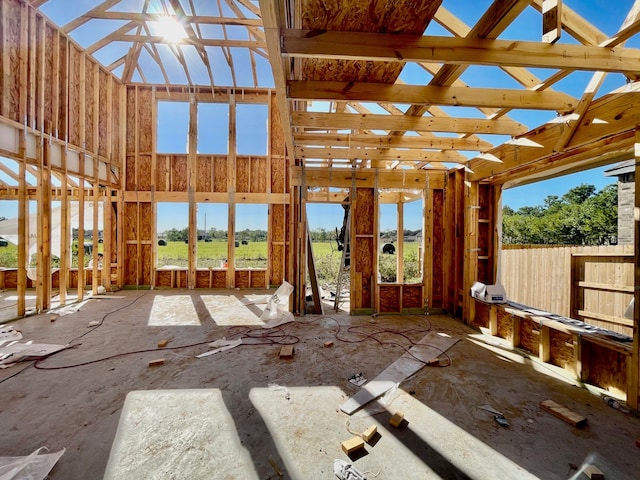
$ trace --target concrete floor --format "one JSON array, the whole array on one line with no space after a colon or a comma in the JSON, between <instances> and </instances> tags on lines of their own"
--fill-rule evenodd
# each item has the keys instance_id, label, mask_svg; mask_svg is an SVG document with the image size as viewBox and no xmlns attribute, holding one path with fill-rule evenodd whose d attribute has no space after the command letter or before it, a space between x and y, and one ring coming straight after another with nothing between
<instances>
[{"instance_id":1,"label":"concrete floor","mask_svg":"<svg viewBox=\"0 0 640 480\"><path fill-rule=\"evenodd\" d=\"M91 362L81 367L41 370L25 362L0 372L0 456L27 455L44 445L52 452L67 448L48 477L54 480L121 479L333 479L333 459L349 460L370 479L547 479L588 478L571 467L591 461L610 479L635 479L640 471L640 451L634 441L640 438L640 419L609 407L600 399L598 390L577 385L559 370L510 351L505 344L446 316L349 316L344 314L308 315L275 330L262 329L259 317L263 310L266 291L117 291L110 299L90 299L75 313L58 317L48 312L12 322L29 341L75 345L41 363L39 367L52 368ZM354 372L371 379L402 355L407 348L431 330L460 339L447 353L452 364L445 367L425 367L381 402L373 402L349 418L338 407L360 389L347 381ZM540 409L540 402L549 398L588 418L588 426L578 429ZM340 443L374 424L380 435L351 459L341 451ZM194 358L209 349L207 341L251 335L242 346L203 358ZM296 342L293 360L279 359L280 343ZM483 404L503 412L511 426L500 427ZM389 425L389 417L401 410L408 422L400 430ZM348 329L355 326L386 345ZM150 368L149 361L164 357L165 364ZM166 348L156 351L161 339L170 339ZM94 320L103 322L97 329L86 326ZM405 331L404 337L387 331Z\"/></svg>"}]
</instances>

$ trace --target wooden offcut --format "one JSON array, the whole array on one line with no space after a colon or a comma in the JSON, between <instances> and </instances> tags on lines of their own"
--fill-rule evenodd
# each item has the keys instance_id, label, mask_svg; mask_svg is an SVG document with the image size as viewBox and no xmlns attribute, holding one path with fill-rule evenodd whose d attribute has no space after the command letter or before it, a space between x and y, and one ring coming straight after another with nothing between
<instances>
[{"instance_id":1,"label":"wooden offcut","mask_svg":"<svg viewBox=\"0 0 640 480\"><path fill-rule=\"evenodd\" d=\"M584 472L585 475L592 480L604 480L605 478L604 474L594 465L590 464L585 467Z\"/></svg>"},{"instance_id":2,"label":"wooden offcut","mask_svg":"<svg viewBox=\"0 0 640 480\"><path fill-rule=\"evenodd\" d=\"M389 421L390 425L397 428L401 426L404 420L404 414L401 412L396 412L390 419Z\"/></svg>"},{"instance_id":3,"label":"wooden offcut","mask_svg":"<svg viewBox=\"0 0 640 480\"><path fill-rule=\"evenodd\" d=\"M363 432L362 437L364 441L368 443L374 438L377 433L377 427L376 425L372 425Z\"/></svg>"},{"instance_id":4,"label":"wooden offcut","mask_svg":"<svg viewBox=\"0 0 640 480\"><path fill-rule=\"evenodd\" d=\"M162 339L162 340L158 342L158 348L162 348L166 347L169 342L169 340L167 339Z\"/></svg>"},{"instance_id":5,"label":"wooden offcut","mask_svg":"<svg viewBox=\"0 0 640 480\"><path fill-rule=\"evenodd\" d=\"M294 350L294 349L293 345L283 345L280 350L279 357L282 359L289 359L293 358Z\"/></svg>"},{"instance_id":6,"label":"wooden offcut","mask_svg":"<svg viewBox=\"0 0 640 480\"><path fill-rule=\"evenodd\" d=\"M363 439L359 437L355 436L347 440L342 442L341 447L345 454L349 455L363 448L365 444Z\"/></svg>"},{"instance_id":7,"label":"wooden offcut","mask_svg":"<svg viewBox=\"0 0 640 480\"><path fill-rule=\"evenodd\" d=\"M157 359L149 361L149 367L158 366L162 365L165 363L165 359L164 358L160 358L158 359Z\"/></svg>"},{"instance_id":8,"label":"wooden offcut","mask_svg":"<svg viewBox=\"0 0 640 480\"><path fill-rule=\"evenodd\" d=\"M551 400L546 400L540 403L541 408L568 423L576 427L582 427L586 425L587 419L584 417L555 402Z\"/></svg>"}]
</instances>

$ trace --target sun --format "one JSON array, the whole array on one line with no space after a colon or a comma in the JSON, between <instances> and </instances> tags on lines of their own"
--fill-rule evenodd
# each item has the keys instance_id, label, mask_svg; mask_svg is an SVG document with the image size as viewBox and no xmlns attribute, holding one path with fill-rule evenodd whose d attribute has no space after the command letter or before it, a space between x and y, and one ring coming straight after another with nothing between
<instances>
[{"instance_id":1,"label":"sun","mask_svg":"<svg viewBox=\"0 0 640 480\"><path fill-rule=\"evenodd\" d=\"M157 25L161 36L162 35L167 42L176 44L181 42L188 37L185 30L181 23L177 20L175 16L164 15L159 18Z\"/></svg>"}]
</instances>

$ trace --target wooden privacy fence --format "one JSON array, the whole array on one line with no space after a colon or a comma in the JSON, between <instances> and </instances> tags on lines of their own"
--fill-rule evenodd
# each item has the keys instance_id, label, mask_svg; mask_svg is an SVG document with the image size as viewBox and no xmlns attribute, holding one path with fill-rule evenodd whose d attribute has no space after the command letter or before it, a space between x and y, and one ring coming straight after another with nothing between
<instances>
[{"instance_id":1,"label":"wooden privacy fence","mask_svg":"<svg viewBox=\"0 0 640 480\"><path fill-rule=\"evenodd\" d=\"M631 336L633 321L624 317L624 312L633 295L633 245L588 247L582 246L548 246L540 245L516 246L506 245L501 251L501 281L504 286L509 300L535 308L564 316L581 320L593 325Z\"/></svg>"}]
</instances>

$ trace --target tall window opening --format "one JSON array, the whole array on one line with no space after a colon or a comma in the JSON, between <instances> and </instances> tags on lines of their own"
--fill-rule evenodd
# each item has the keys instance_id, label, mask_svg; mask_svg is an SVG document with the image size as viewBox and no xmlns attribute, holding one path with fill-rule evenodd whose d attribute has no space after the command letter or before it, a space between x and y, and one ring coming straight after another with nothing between
<instances>
[{"instance_id":1,"label":"tall window opening","mask_svg":"<svg viewBox=\"0 0 640 480\"><path fill-rule=\"evenodd\" d=\"M226 268L227 264L228 250L228 204L199 203L197 213L197 224L198 228L197 235L197 268Z\"/></svg>"},{"instance_id":2,"label":"tall window opening","mask_svg":"<svg viewBox=\"0 0 640 480\"><path fill-rule=\"evenodd\" d=\"M158 101L157 108L157 153L188 153L189 114L190 110L188 102L166 101Z\"/></svg>"},{"instance_id":3,"label":"tall window opening","mask_svg":"<svg viewBox=\"0 0 640 480\"><path fill-rule=\"evenodd\" d=\"M268 118L268 109L267 105L261 104L238 104L236 108L236 133L237 137L236 144L236 153L242 155L266 155L268 147L268 130L267 126Z\"/></svg>"},{"instance_id":4,"label":"tall window opening","mask_svg":"<svg viewBox=\"0 0 640 480\"><path fill-rule=\"evenodd\" d=\"M248 268L267 269L268 260L268 246L267 242L268 236L268 206L265 204L236 204L235 233L234 245L235 251L235 268Z\"/></svg>"},{"instance_id":5,"label":"tall window opening","mask_svg":"<svg viewBox=\"0 0 640 480\"><path fill-rule=\"evenodd\" d=\"M156 226L157 236L157 268L171 268L173 267L183 268L188 266L189 216L189 207L188 203L173 203L157 202L157 222Z\"/></svg>"},{"instance_id":6,"label":"tall window opening","mask_svg":"<svg viewBox=\"0 0 640 480\"><path fill-rule=\"evenodd\" d=\"M197 152L201 154L228 154L229 134L229 105L225 103L198 103L197 123L198 127Z\"/></svg>"}]
</instances>

